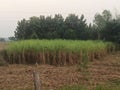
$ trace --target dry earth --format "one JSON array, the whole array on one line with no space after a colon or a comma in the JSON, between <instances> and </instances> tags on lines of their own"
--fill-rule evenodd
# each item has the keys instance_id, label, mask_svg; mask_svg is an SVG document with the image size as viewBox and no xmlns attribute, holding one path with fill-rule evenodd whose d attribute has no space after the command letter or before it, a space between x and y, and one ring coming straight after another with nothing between
<instances>
[{"instance_id":1,"label":"dry earth","mask_svg":"<svg viewBox=\"0 0 120 90\"><path fill-rule=\"evenodd\" d=\"M38 68L37 68L40 73L40 78L42 82L42 86L43 90L54 90L59 87L66 85L87 84L85 85L94 86L98 84L103 84L107 82L111 82L116 80L120 80L120 52L117 53L109 55L102 59L93 61L93 62L88 63L89 67L87 72L79 71L78 70L78 66L65 66L59 67L47 65L39 65ZM7 66L1 66L0 69L0 90L34 90L33 75L33 71L35 67L34 65L9 65Z\"/></svg>"}]
</instances>

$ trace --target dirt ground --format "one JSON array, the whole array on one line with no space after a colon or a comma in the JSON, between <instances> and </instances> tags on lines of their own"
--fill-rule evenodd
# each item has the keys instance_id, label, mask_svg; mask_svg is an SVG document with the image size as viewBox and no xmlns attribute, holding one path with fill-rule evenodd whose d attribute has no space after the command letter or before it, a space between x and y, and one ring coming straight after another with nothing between
<instances>
[{"instance_id":1,"label":"dirt ground","mask_svg":"<svg viewBox=\"0 0 120 90\"><path fill-rule=\"evenodd\" d=\"M88 68L87 72L82 71L78 71L79 66L75 65L76 66L63 66L59 67L47 65L38 65L38 67L37 69L40 74L40 78L42 82L42 86L43 90L54 90L57 88L61 87L65 85L70 85L85 84L90 86L94 86L98 84L103 84L107 82L112 82L116 80L120 80L120 52L114 54L112 54L105 57L99 60L97 60L93 61L88 64ZM33 75L33 71L35 67L36 69L35 65L10 65L6 66L1 66L0 69L0 90L34 90Z\"/></svg>"}]
</instances>

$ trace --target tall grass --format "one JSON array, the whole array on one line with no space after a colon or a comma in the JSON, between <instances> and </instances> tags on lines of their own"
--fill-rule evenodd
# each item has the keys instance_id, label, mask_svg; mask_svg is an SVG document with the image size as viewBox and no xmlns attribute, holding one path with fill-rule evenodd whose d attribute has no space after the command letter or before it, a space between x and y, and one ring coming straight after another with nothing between
<instances>
[{"instance_id":1,"label":"tall grass","mask_svg":"<svg viewBox=\"0 0 120 90\"><path fill-rule=\"evenodd\" d=\"M91 40L86 41L74 40L24 40L22 41L11 42L8 46L6 50L6 58L9 63L31 63L31 64L36 62L42 64L62 65L66 65L66 64L70 65L72 64L76 64L83 59L84 54L86 54L87 58L90 60L98 59L111 52L115 50L115 45L109 42L95 41L89 41Z\"/></svg>"}]
</instances>

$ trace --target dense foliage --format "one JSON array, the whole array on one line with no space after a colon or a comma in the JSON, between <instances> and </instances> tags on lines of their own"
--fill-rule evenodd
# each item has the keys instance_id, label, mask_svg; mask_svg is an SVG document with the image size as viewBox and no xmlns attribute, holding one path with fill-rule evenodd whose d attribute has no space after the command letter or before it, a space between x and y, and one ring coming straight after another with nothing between
<instances>
[{"instance_id":1,"label":"dense foliage","mask_svg":"<svg viewBox=\"0 0 120 90\"><path fill-rule=\"evenodd\" d=\"M119 15L115 18L114 19L112 15L109 10L104 10L102 13L102 14L97 13L94 18L93 24L90 24L88 25L85 18L84 19L84 15L81 15L80 17L74 14L71 14L69 15L65 18L63 18L63 16L59 14L56 14L54 17L50 16L31 17L29 20L24 19L18 22L18 25L15 31L15 38L19 40L22 39L70 39L75 40L73 39L82 40L89 40L87 39L95 40L100 39L98 40L103 40L116 42L120 42L120 20Z\"/></svg>"}]
</instances>

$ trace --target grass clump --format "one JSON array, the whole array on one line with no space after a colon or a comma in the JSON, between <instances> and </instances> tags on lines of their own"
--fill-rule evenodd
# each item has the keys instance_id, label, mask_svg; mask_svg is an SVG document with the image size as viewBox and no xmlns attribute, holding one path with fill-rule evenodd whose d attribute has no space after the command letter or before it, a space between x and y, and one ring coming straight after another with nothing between
<instances>
[{"instance_id":1,"label":"grass clump","mask_svg":"<svg viewBox=\"0 0 120 90\"><path fill-rule=\"evenodd\" d=\"M107 85L97 85L96 87L92 87L90 88L87 86L83 85L79 85L67 86L62 87L56 90L120 90L120 85L111 85L105 84Z\"/></svg>"}]
</instances>

